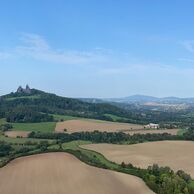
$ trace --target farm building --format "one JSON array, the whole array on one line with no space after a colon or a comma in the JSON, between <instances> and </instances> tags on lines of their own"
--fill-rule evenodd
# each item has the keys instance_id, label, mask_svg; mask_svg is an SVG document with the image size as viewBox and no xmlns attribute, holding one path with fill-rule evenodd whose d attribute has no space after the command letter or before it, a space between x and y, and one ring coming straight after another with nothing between
<instances>
[{"instance_id":1,"label":"farm building","mask_svg":"<svg viewBox=\"0 0 194 194\"><path fill-rule=\"evenodd\" d=\"M149 123L151 124L146 125L145 128L147 128L158 129L159 128L159 124Z\"/></svg>"}]
</instances>

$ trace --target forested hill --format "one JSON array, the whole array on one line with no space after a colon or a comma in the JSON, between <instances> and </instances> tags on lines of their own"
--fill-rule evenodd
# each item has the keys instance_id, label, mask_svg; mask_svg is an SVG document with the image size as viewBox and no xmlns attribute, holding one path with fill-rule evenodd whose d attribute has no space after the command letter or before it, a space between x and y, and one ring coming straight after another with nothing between
<instances>
[{"instance_id":1,"label":"forested hill","mask_svg":"<svg viewBox=\"0 0 194 194\"><path fill-rule=\"evenodd\" d=\"M76 116L91 118L102 119L108 120L109 118L104 115L108 114L113 114L119 116L123 116L127 114L127 111L124 110L113 105L107 104L105 103L99 104L83 102L79 100L75 99L57 96L58 95L48 93L35 89L30 89L27 85L26 89L19 87L17 92L6 95L0 97L0 118L6 118L8 122L33 122L50 121L54 120L51 114L56 114Z\"/></svg>"}]
</instances>

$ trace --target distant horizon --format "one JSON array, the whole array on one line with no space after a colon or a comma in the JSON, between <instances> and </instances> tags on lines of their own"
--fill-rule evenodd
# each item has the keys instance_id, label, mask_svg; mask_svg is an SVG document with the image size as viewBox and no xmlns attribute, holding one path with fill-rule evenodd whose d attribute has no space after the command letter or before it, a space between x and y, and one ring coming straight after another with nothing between
<instances>
[{"instance_id":1,"label":"distant horizon","mask_svg":"<svg viewBox=\"0 0 194 194\"><path fill-rule=\"evenodd\" d=\"M142 1L128 1L124 0L118 1L109 0L103 1L96 0L70 1L59 0L56 2L44 0L35 0L28 2L24 0L19 0L16 2L2 1L0 4L0 65L1 69L0 84L0 95L5 94L17 87L26 83L40 89L56 93L63 96L80 97L91 97L102 98L126 96L137 94L142 94L159 97L168 96L172 96L187 97L194 96L194 88L192 84L194 80L194 14L193 9L194 5L194 1L171 1L167 0L159 1L152 0Z\"/></svg>"},{"instance_id":2,"label":"distant horizon","mask_svg":"<svg viewBox=\"0 0 194 194\"><path fill-rule=\"evenodd\" d=\"M131 94L127 96L123 96L113 97L112 96L108 97L97 97L93 96L95 97L86 96L82 97L83 96L78 96L76 97L63 95L50 90L49 91L42 89L34 87L30 87L32 86L28 84L23 84L25 85L17 85L19 86L14 89L16 90L12 90L6 93L2 94L0 92L0 96L6 95L13 92L14 94L20 86L23 88L24 88L28 85L30 88L31 89L35 89L46 92L50 93L55 94L62 97L75 98L79 99L80 98L84 98L88 99L86 98L102 99L109 99L114 98L112 99L126 98L136 96L154 97L155 98L174 98L172 97L177 98L194 98L194 96L188 96L190 97L186 96L185 97L175 96L158 96L143 94Z\"/></svg>"}]
</instances>

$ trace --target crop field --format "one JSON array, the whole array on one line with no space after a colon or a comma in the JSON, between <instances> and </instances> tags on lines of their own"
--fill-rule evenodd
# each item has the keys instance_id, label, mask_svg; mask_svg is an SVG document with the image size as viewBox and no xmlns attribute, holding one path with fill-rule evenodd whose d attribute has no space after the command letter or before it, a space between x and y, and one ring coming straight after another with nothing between
<instances>
[{"instance_id":1,"label":"crop field","mask_svg":"<svg viewBox=\"0 0 194 194\"><path fill-rule=\"evenodd\" d=\"M27 138L30 132L26 131L7 131L3 133L5 134L5 136L13 138L22 137L23 138Z\"/></svg>"},{"instance_id":2,"label":"crop field","mask_svg":"<svg viewBox=\"0 0 194 194\"><path fill-rule=\"evenodd\" d=\"M160 134L167 133L173 135L177 135L179 131L179 129L143 129L139 130L134 130L126 131L124 132L131 135L136 134L138 133L139 134L148 134L146 133L155 134Z\"/></svg>"},{"instance_id":3,"label":"crop field","mask_svg":"<svg viewBox=\"0 0 194 194\"><path fill-rule=\"evenodd\" d=\"M40 123L12 123L13 127L13 130L29 131L33 131L38 132L36 131L46 132L50 132L54 131L54 129L56 125L56 123L54 122L42 122Z\"/></svg>"},{"instance_id":4,"label":"crop field","mask_svg":"<svg viewBox=\"0 0 194 194\"><path fill-rule=\"evenodd\" d=\"M70 133L74 132L87 131L94 131L96 130L101 131L114 132L118 132L124 130L131 130L138 129L142 129L145 127L142 125L125 123L111 122L98 120L86 119L77 119L75 120L69 120L62 122L57 123L55 130L57 132L64 132L64 128L65 129Z\"/></svg>"},{"instance_id":5,"label":"crop field","mask_svg":"<svg viewBox=\"0 0 194 194\"><path fill-rule=\"evenodd\" d=\"M41 122L39 123L9 123L14 127L10 130L17 131L33 131L38 132L36 131L45 132L50 132L54 131L56 124L56 122ZM1 124L5 124L7 123L5 119L0 119L0 126Z\"/></svg>"},{"instance_id":6,"label":"crop field","mask_svg":"<svg viewBox=\"0 0 194 194\"><path fill-rule=\"evenodd\" d=\"M13 161L1 169L0 170L0 193L5 194L17 194L21 193L36 194L44 194L42 193L51 194L57 193L70 194L74 194L79 192L81 194L124 194L128 193L139 194L151 194L153 193L145 184L142 180L136 177L112 171L97 168L89 166L83 163L70 154L64 153L49 153L47 154L42 154L20 158ZM9 186L6 184L9 183Z\"/></svg>"},{"instance_id":7,"label":"crop field","mask_svg":"<svg viewBox=\"0 0 194 194\"><path fill-rule=\"evenodd\" d=\"M138 144L130 145L124 145L102 144L94 144L84 145L80 147L96 151L102 154L108 159L115 162L120 163L124 161L126 163L130 163L137 167L146 168L150 165L157 164L161 166L167 166L171 167L175 171L179 170L183 170L187 173L194 177L194 156L193 152L194 148L194 142L188 141L161 141L157 142L150 142Z\"/></svg>"}]
</instances>

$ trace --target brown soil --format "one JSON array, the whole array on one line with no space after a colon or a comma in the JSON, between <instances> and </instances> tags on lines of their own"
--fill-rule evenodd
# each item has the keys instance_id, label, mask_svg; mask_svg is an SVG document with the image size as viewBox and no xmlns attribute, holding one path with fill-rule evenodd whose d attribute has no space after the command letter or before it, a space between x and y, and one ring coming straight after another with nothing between
<instances>
[{"instance_id":1,"label":"brown soil","mask_svg":"<svg viewBox=\"0 0 194 194\"><path fill-rule=\"evenodd\" d=\"M148 130L144 129L146 130L142 129L144 130L132 130L124 132L127 133L131 135L136 134L148 134L146 133L155 134L160 134L167 133L172 135L176 135L178 133L179 129L157 129L153 130L155 129L151 130Z\"/></svg>"},{"instance_id":2,"label":"brown soil","mask_svg":"<svg viewBox=\"0 0 194 194\"><path fill-rule=\"evenodd\" d=\"M89 149L94 150L103 154L107 158L112 161L119 163L123 162L130 163L134 165L142 168L146 168L150 165L154 164L158 164L161 166L168 166L175 170L183 170L188 173L194 178L194 142L188 141L162 141L158 142L151 142L132 145L123 145L101 144L96 144L86 145L82 147Z\"/></svg>"},{"instance_id":3,"label":"brown soil","mask_svg":"<svg viewBox=\"0 0 194 194\"><path fill-rule=\"evenodd\" d=\"M105 170L89 166L81 162L73 156L69 154L65 153L50 153L46 154L42 154L26 157L21 158L13 161L6 166L0 169L0 194L79 194L130 194L153 194L141 179L133 176L107 170Z\"/></svg>"},{"instance_id":4,"label":"brown soil","mask_svg":"<svg viewBox=\"0 0 194 194\"><path fill-rule=\"evenodd\" d=\"M24 137L22 138L28 137L28 136L30 132L28 131L6 131L4 134L9 137L13 138L20 137Z\"/></svg>"},{"instance_id":5,"label":"brown soil","mask_svg":"<svg viewBox=\"0 0 194 194\"><path fill-rule=\"evenodd\" d=\"M96 130L101 131L116 132L124 130L138 129L142 129L145 127L142 125L131 124L125 123L112 122L96 120L89 119L87 120L70 120L62 122L57 123L55 130L57 132L64 132L64 129L67 129L67 132L71 133L73 132L88 131L92 131Z\"/></svg>"}]
</instances>

